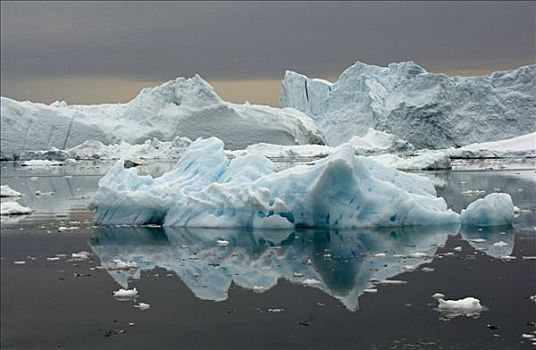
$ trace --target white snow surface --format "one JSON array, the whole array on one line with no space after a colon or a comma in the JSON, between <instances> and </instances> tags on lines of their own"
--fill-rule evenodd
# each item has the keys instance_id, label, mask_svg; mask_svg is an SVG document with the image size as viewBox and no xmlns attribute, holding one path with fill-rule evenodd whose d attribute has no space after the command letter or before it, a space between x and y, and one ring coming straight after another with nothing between
<instances>
[{"instance_id":1,"label":"white snow surface","mask_svg":"<svg viewBox=\"0 0 536 350\"><path fill-rule=\"evenodd\" d=\"M301 165L275 173L273 162L258 154L248 154L229 161L223 149L223 142L216 138L197 140L186 150L174 169L160 177L140 176L135 168L125 169L122 161L117 162L99 182L99 187L90 205L96 210L95 224L161 224L167 226L192 227L204 227L291 228L295 226L348 228L360 227L429 226L460 224L460 215L448 209L444 198L438 198L433 184L430 180L415 174L404 173L380 164L369 158L355 155L352 147L346 143L335 149L333 153L309 166ZM498 224L497 218L474 216L475 212L482 213L502 211L500 224L507 224L510 213L513 221L513 205L508 194L501 194L468 207L463 223L489 225Z\"/></svg>"},{"instance_id":2,"label":"white snow surface","mask_svg":"<svg viewBox=\"0 0 536 350\"><path fill-rule=\"evenodd\" d=\"M473 297L465 297L467 298L456 300L450 300L438 299L439 304L438 307L441 310L466 311L468 312L475 311L479 311L483 309L480 303L480 300Z\"/></svg>"},{"instance_id":3,"label":"white snow surface","mask_svg":"<svg viewBox=\"0 0 536 350\"><path fill-rule=\"evenodd\" d=\"M0 197L16 197L21 196L23 195L19 192L13 189L8 185L1 185L0 188Z\"/></svg>"},{"instance_id":4,"label":"white snow surface","mask_svg":"<svg viewBox=\"0 0 536 350\"><path fill-rule=\"evenodd\" d=\"M536 108L536 65L525 66L509 71L494 72L487 76L473 77L449 77L443 74L430 73L413 62L392 63L384 67L357 62L342 73L336 83L315 79L290 71L286 72L282 85L280 104L284 107L293 107L311 116L322 128L330 144L337 145L350 140L353 135L364 135L369 128L388 132L410 142L417 148L437 149L462 146L478 142L486 142L518 136L536 130L534 119Z\"/></svg>"},{"instance_id":5,"label":"white snow surface","mask_svg":"<svg viewBox=\"0 0 536 350\"><path fill-rule=\"evenodd\" d=\"M503 140L481 143L472 144L456 149L451 149L449 153L450 157L463 158L501 158L524 157L536 157L536 132L531 133Z\"/></svg>"},{"instance_id":6,"label":"white snow surface","mask_svg":"<svg viewBox=\"0 0 536 350\"><path fill-rule=\"evenodd\" d=\"M0 203L0 215L4 216L5 215L19 215L30 214L34 211L31 208L25 207L14 201L4 201Z\"/></svg>"},{"instance_id":7,"label":"white snow surface","mask_svg":"<svg viewBox=\"0 0 536 350\"><path fill-rule=\"evenodd\" d=\"M138 144L150 139L157 138L163 141L170 141L179 136L192 138L216 136L224 140L227 146L234 149L239 149L258 142L272 142L280 144L324 144L325 140L320 130L308 116L292 108L274 108L265 106L245 104L241 105L223 101L206 81L198 75L188 79L179 78L155 87L143 89L136 98L124 104L82 105L68 105L64 102L49 104L16 101L5 97L1 97L1 159L11 159L25 151L49 150L54 147L61 150L68 149L89 140L99 141L105 144L118 143L122 140L132 144Z\"/></svg>"}]
</instances>

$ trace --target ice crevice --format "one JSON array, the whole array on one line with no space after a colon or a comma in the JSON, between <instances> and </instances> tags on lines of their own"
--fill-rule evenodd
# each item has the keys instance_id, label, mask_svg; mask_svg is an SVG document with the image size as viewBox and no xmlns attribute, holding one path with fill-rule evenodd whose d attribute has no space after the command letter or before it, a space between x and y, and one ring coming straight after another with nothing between
<instances>
[{"instance_id":1,"label":"ice crevice","mask_svg":"<svg viewBox=\"0 0 536 350\"><path fill-rule=\"evenodd\" d=\"M125 169L122 160L118 161L99 182L99 187L90 205L96 210L95 224L160 224L165 226L219 228L257 228L286 229L296 227L319 227L340 228L459 225L476 226L510 225L514 218L514 207L509 194L495 193L472 203L459 214L449 209L444 199L437 196L433 183L428 179L416 174L402 172L378 163L371 158L356 156L350 144L344 144L338 147L328 156L310 165L302 165L276 172L272 162L261 154L247 154L229 161L224 150L224 143L216 137L194 141L170 172L156 178L138 175L135 168Z\"/></svg>"}]
</instances>

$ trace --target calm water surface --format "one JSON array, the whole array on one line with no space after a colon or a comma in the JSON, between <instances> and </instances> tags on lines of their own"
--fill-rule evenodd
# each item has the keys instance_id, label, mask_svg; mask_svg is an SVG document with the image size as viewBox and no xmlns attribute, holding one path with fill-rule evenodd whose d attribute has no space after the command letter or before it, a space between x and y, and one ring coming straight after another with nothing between
<instances>
[{"instance_id":1,"label":"calm water surface","mask_svg":"<svg viewBox=\"0 0 536 350\"><path fill-rule=\"evenodd\" d=\"M522 349L535 347L521 335L535 331L536 304L528 298L536 293L536 261L526 258L536 256L535 175L534 169L491 171L455 171L422 173L434 181L439 193L456 212L475 199L496 191L510 193L516 205L523 210L513 228L473 229L454 227L437 228L335 231L325 230L265 231L181 229L150 227L91 227L92 213L85 208L100 179L110 164L85 162L74 166L28 169L3 162L1 182L25 193L20 202L37 210L32 216L2 219L1 242L1 348L132 348L139 349L174 348L385 349ZM451 299L473 296L479 298L486 309L481 313L469 316L439 313L432 295L439 291ZM136 287L140 294L136 301L117 301L111 292L126 286ZM136 261L139 269L116 271L102 269L117 259ZM70 254L86 250L92 254L89 261L72 261ZM170 164L160 163L143 170L157 175L169 168ZM150 309L141 311L133 306L139 302L150 303ZM59 227L75 228L59 233ZM59 261L46 260L59 254ZM486 191L475 195L474 190Z\"/></svg>"}]
</instances>

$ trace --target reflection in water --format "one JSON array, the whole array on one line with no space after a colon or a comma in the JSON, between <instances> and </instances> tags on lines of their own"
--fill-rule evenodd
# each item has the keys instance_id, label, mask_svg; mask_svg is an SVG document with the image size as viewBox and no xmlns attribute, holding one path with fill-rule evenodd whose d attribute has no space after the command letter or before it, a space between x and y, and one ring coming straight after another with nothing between
<instances>
[{"instance_id":1,"label":"reflection in water","mask_svg":"<svg viewBox=\"0 0 536 350\"><path fill-rule=\"evenodd\" d=\"M366 229L347 231L308 230L290 231L252 231L201 229L125 227L99 227L89 243L104 267L110 265L114 259L136 262L140 269L107 271L122 286L127 288L129 279L139 279L141 270L152 270L158 266L176 274L199 299L218 301L225 300L231 283L247 289L265 291L276 285L281 278L300 285L307 279L318 281L311 285L338 299L350 310L358 309L358 298L364 290L373 287L372 281L389 279L405 271L409 266L415 267L431 261L438 248L444 245L449 235L457 234L460 227L409 228L394 228L376 230ZM512 252L514 240L511 229L493 229L469 231L463 228L461 234L474 247L496 257L508 255ZM230 244L223 246L218 244L217 240L226 240ZM498 247L493 245L499 241L506 242Z\"/></svg>"}]
</instances>

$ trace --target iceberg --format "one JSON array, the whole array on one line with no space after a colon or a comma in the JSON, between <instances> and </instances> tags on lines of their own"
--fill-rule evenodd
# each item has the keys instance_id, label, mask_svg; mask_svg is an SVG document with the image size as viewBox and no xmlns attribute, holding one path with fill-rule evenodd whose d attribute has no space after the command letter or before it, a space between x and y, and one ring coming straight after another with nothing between
<instances>
[{"instance_id":1,"label":"iceberg","mask_svg":"<svg viewBox=\"0 0 536 350\"><path fill-rule=\"evenodd\" d=\"M330 144L337 145L350 140L353 135L364 135L369 128L390 133L408 141L418 148L440 149L509 138L536 131L534 120L536 106L536 65L525 66L509 71L494 72L487 76L473 77L449 77L443 74L430 73L413 62L392 63L383 67L357 62L342 73L337 82L333 83L318 79L313 79L288 70L283 80L280 101L281 107L293 107L311 116L322 128Z\"/></svg>"},{"instance_id":2,"label":"iceberg","mask_svg":"<svg viewBox=\"0 0 536 350\"><path fill-rule=\"evenodd\" d=\"M16 159L22 152L31 151L49 150L54 147L60 150L66 150L89 140L99 141L105 144L112 144L124 141L133 144L138 144L154 138L168 142L179 136L195 139L199 137L217 136L226 142L227 146L234 149L240 149L257 142L272 142L282 144L324 144L325 140L320 130L308 116L292 108L274 108L265 106L245 104L241 105L223 101L206 81L198 75L188 79L178 78L156 87L143 89L140 94L128 103L120 104L85 105L68 105L64 103L47 104L16 101L5 97L1 97L1 159Z\"/></svg>"},{"instance_id":3,"label":"iceberg","mask_svg":"<svg viewBox=\"0 0 536 350\"><path fill-rule=\"evenodd\" d=\"M515 217L513 204L510 195L503 193L492 193L483 198L477 200L469 204L469 206L461 211L461 215L462 223L466 225L479 226L493 226L510 225Z\"/></svg>"},{"instance_id":4,"label":"iceberg","mask_svg":"<svg viewBox=\"0 0 536 350\"><path fill-rule=\"evenodd\" d=\"M214 137L195 141L185 152L174 168L160 177L154 178L148 175L138 175L136 168L125 169L122 160L118 161L100 181L98 189L91 202L91 207L96 210L94 222L98 224L157 224L167 226L217 228L243 227L248 228L289 229L296 227L320 227L341 228L460 225L460 215L447 208L444 198L438 198L432 181L416 174L405 173L380 164L369 158L355 155L352 147L347 143L336 148L333 153L311 165L301 165L278 172L274 172L274 164L266 157L256 154L249 154L228 161L222 141ZM495 218L486 216L487 221L472 213L504 211L500 224L510 224L513 219L513 205L508 194L497 196L490 195L476 205L469 207L464 215L464 223L488 225L499 224Z\"/></svg>"},{"instance_id":5,"label":"iceberg","mask_svg":"<svg viewBox=\"0 0 536 350\"><path fill-rule=\"evenodd\" d=\"M30 214L34 211L31 208L22 206L22 205L17 202L13 201L4 201L0 203L0 215L4 216L5 215L19 215Z\"/></svg>"},{"instance_id":6,"label":"iceberg","mask_svg":"<svg viewBox=\"0 0 536 350\"><path fill-rule=\"evenodd\" d=\"M1 185L0 188L0 197L18 197L23 195L19 192L13 189L8 185Z\"/></svg>"}]
</instances>

